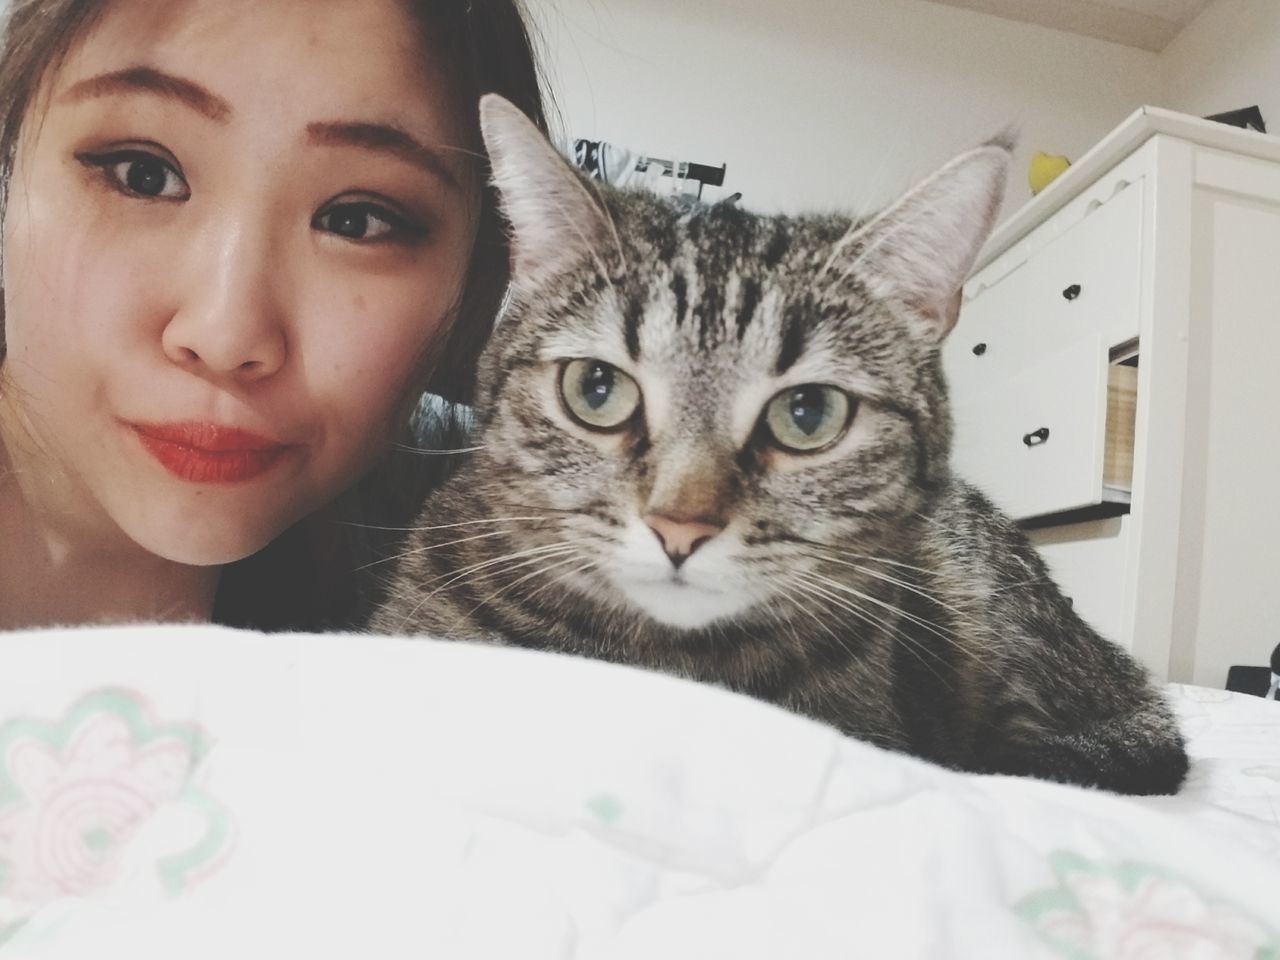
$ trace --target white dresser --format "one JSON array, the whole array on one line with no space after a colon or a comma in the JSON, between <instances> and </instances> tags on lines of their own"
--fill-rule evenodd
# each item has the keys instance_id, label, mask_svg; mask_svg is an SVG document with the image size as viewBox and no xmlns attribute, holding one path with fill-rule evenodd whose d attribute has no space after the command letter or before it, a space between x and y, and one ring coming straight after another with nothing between
<instances>
[{"instance_id":1,"label":"white dresser","mask_svg":"<svg viewBox=\"0 0 1280 960\"><path fill-rule=\"evenodd\" d=\"M1158 678L1222 687L1229 664L1263 664L1280 638L1280 139L1151 108L1142 108L996 231L965 290L964 307L943 354L957 420L953 465L1027 528L1078 612L1104 634L1137 655ZM1110 382L1111 432L1133 430L1132 464L1106 455ZM1116 386L1136 381L1136 407L1123 408Z\"/></svg>"}]
</instances>

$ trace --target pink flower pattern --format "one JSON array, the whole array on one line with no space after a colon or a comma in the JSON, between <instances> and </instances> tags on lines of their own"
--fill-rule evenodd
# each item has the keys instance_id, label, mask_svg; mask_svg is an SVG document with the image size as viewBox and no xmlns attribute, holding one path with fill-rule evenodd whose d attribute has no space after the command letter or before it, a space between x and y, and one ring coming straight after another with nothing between
<instances>
[{"instance_id":1,"label":"pink flower pattern","mask_svg":"<svg viewBox=\"0 0 1280 960\"><path fill-rule=\"evenodd\" d=\"M1280 957L1280 941L1269 927L1240 907L1207 897L1188 882L1147 864L1127 863L1112 865L1091 862L1073 854L1058 851L1050 860L1058 879L1058 886L1024 898L1016 907L1046 945L1059 955L1077 960L1182 960L1255 960Z\"/></svg>"},{"instance_id":2,"label":"pink flower pattern","mask_svg":"<svg viewBox=\"0 0 1280 960\"><path fill-rule=\"evenodd\" d=\"M123 849L150 817L163 805L193 800L207 816L209 830L197 848L156 864L169 890L181 890L192 871L225 854L230 834L225 815L190 783L191 772L209 748L206 736L193 724L158 724L140 696L126 690L98 690L80 699L59 722L22 718L0 724L0 907L0 945L41 906L65 896L85 896L109 884L117 874Z\"/></svg>"}]
</instances>

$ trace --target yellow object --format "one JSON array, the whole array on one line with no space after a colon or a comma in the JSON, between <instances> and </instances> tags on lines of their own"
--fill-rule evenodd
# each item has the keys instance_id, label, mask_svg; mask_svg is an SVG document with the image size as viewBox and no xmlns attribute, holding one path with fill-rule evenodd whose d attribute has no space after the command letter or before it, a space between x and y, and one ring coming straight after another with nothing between
<instances>
[{"instance_id":1,"label":"yellow object","mask_svg":"<svg viewBox=\"0 0 1280 960\"><path fill-rule=\"evenodd\" d=\"M1033 195L1039 193L1066 170L1070 166L1070 162L1065 156L1051 155L1041 152L1037 152L1030 162L1028 180Z\"/></svg>"}]
</instances>

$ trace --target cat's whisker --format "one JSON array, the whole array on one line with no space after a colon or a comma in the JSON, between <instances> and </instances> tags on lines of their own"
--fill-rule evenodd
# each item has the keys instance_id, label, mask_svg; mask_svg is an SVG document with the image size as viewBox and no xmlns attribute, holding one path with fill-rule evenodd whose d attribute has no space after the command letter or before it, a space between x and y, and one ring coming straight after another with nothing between
<instances>
[{"instance_id":1,"label":"cat's whisker","mask_svg":"<svg viewBox=\"0 0 1280 960\"><path fill-rule=\"evenodd\" d=\"M927 600L954 615L961 623L970 624L977 622L971 613L944 600L916 584L874 570L830 554L815 553L813 558L821 562L826 562L848 567L880 581L889 583ZM906 616L914 616L906 611L899 611ZM946 629L937 624L931 624L940 629ZM850 585L844 584L849 589L853 589Z\"/></svg>"},{"instance_id":2,"label":"cat's whisker","mask_svg":"<svg viewBox=\"0 0 1280 960\"><path fill-rule=\"evenodd\" d=\"M1052 579L1047 576L1040 576L1035 578L1024 580L1005 583L991 589L989 594L994 595L1004 593L1016 589L1029 586L1040 586L1053 583Z\"/></svg>"},{"instance_id":3,"label":"cat's whisker","mask_svg":"<svg viewBox=\"0 0 1280 960\"><path fill-rule=\"evenodd\" d=\"M550 551L569 549L571 545L565 542L558 541L553 543L541 545L490 558L456 569L452 569L420 583L420 587L428 587L442 580L446 581L442 586L428 595L430 596L473 574L500 564L510 561L540 556Z\"/></svg>"},{"instance_id":4,"label":"cat's whisker","mask_svg":"<svg viewBox=\"0 0 1280 960\"><path fill-rule=\"evenodd\" d=\"M493 500L489 502L494 506L533 511L538 510L548 511L549 513L579 516L586 507L590 506L590 504L573 508L562 508L546 505L536 505L519 503L508 501Z\"/></svg>"},{"instance_id":5,"label":"cat's whisker","mask_svg":"<svg viewBox=\"0 0 1280 960\"><path fill-rule=\"evenodd\" d=\"M947 644L952 649L968 657L974 665L985 670L998 679L1001 675L995 667L985 661L980 654L990 652L992 647L981 639L981 632L976 632L971 636L965 637L936 623L917 616L879 598L866 594L838 581L820 575L810 574L841 593L850 594L869 602L922 628ZM895 631L900 638L923 648L922 642L903 631Z\"/></svg>"},{"instance_id":6,"label":"cat's whisker","mask_svg":"<svg viewBox=\"0 0 1280 960\"><path fill-rule=\"evenodd\" d=\"M909 621L927 630L946 642L954 644L964 650L963 638L953 630L909 612L894 604L870 594L860 591L844 582L818 574L808 574L816 579L829 585L833 589L856 597L861 600L869 602Z\"/></svg>"},{"instance_id":7,"label":"cat's whisker","mask_svg":"<svg viewBox=\"0 0 1280 960\"><path fill-rule=\"evenodd\" d=\"M802 603L797 602L794 597L786 596L793 608L803 613L812 619L819 628L836 642L841 647L852 655L856 655L856 651L848 639L844 638L834 630L828 622L824 620ZM805 585L800 578L791 577L783 581L783 588L793 587L803 589ZM805 590L807 596L816 596L809 591Z\"/></svg>"},{"instance_id":8,"label":"cat's whisker","mask_svg":"<svg viewBox=\"0 0 1280 960\"><path fill-rule=\"evenodd\" d=\"M388 563L402 560L412 556L419 556L442 548L480 540L509 535L510 531L506 530L498 530L438 543L432 543L403 551L393 555L375 560L355 568L357 570L364 570Z\"/></svg>"},{"instance_id":9,"label":"cat's whisker","mask_svg":"<svg viewBox=\"0 0 1280 960\"><path fill-rule=\"evenodd\" d=\"M945 658L918 638L912 636L898 624L864 609L846 598L836 595L819 585L809 584L809 588L818 599L827 603L828 607L844 611L860 618L874 629L887 632L947 689L953 689L952 685L936 667L947 664ZM894 681L890 671L886 671L884 682L891 686Z\"/></svg>"},{"instance_id":10,"label":"cat's whisker","mask_svg":"<svg viewBox=\"0 0 1280 960\"><path fill-rule=\"evenodd\" d=\"M446 456L466 454L483 450L488 447L484 445L450 449L418 447L414 445L396 442L392 444L391 448L400 452L424 456Z\"/></svg>"},{"instance_id":11,"label":"cat's whisker","mask_svg":"<svg viewBox=\"0 0 1280 960\"><path fill-rule=\"evenodd\" d=\"M878 620L848 601L834 595L801 577L796 577L788 581L789 585L798 589L823 606L828 611L839 610L851 614L874 628L882 629L888 626L882 621ZM860 661L864 667L875 666L880 683L892 684L892 678L886 665L864 658ZM857 652L847 641L839 636L828 626L824 625L825 630L839 646L852 656L856 656ZM809 613L821 623L821 619L802 605L797 604L798 608Z\"/></svg>"},{"instance_id":12,"label":"cat's whisker","mask_svg":"<svg viewBox=\"0 0 1280 960\"><path fill-rule=\"evenodd\" d=\"M895 605L874 596L855 589L840 581L810 572L804 575L810 584L837 595L861 611L874 622L880 626L893 631L902 639L911 642L919 642L908 634L898 625L883 616L877 616L856 601L869 602L875 607L889 614L910 620L912 616ZM951 638L941 637L950 644Z\"/></svg>"},{"instance_id":13,"label":"cat's whisker","mask_svg":"<svg viewBox=\"0 0 1280 960\"><path fill-rule=\"evenodd\" d=\"M472 579L483 570L517 559L522 562L510 566L505 569L512 570L519 569L547 558L572 551L575 547L573 543L556 542L482 561L463 568L459 571L452 570L421 583L422 588L428 587L446 578L446 582L432 590L424 592L421 598L404 617L401 624L401 630L414 618L424 605L438 594L461 581L465 582Z\"/></svg>"},{"instance_id":14,"label":"cat's whisker","mask_svg":"<svg viewBox=\"0 0 1280 960\"><path fill-rule=\"evenodd\" d=\"M429 586L443 579L447 582L433 591L432 595L457 583L468 579L475 573L512 561L518 560L526 563L554 552L571 550L581 541L557 542L517 551L474 563L457 570L452 570L424 582L423 586ZM518 569L514 566L506 569Z\"/></svg>"},{"instance_id":15,"label":"cat's whisker","mask_svg":"<svg viewBox=\"0 0 1280 960\"><path fill-rule=\"evenodd\" d=\"M507 592L536 577L543 576L551 571L581 560L582 556L575 548L566 558L558 560L524 575L512 582L487 595L468 612L468 617L474 615L478 610ZM532 595L523 597L526 603L530 600ZM590 560L587 565L594 565L596 561ZM539 560L545 559L539 556Z\"/></svg>"},{"instance_id":16,"label":"cat's whisker","mask_svg":"<svg viewBox=\"0 0 1280 960\"><path fill-rule=\"evenodd\" d=\"M832 556L823 555L819 557L822 561L849 567L876 579L892 584L921 597L954 614L965 621L971 621L969 613L939 598L935 595L911 583L874 570L868 567Z\"/></svg>"},{"instance_id":17,"label":"cat's whisker","mask_svg":"<svg viewBox=\"0 0 1280 960\"><path fill-rule=\"evenodd\" d=\"M850 603L844 598L822 594L838 609L857 614L862 613L864 620L878 630L886 631L905 650L913 656L939 682L949 690L955 690L947 679L937 668L946 665L946 658L930 647L917 637L911 635L900 625L864 609L855 603ZM891 685L894 679L890 677L886 682Z\"/></svg>"},{"instance_id":18,"label":"cat's whisker","mask_svg":"<svg viewBox=\"0 0 1280 960\"><path fill-rule=\"evenodd\" d=\"M497 580L507 574L527 568L550 559L565 557L571 560L575 558L575 552L571 549L546 553L533 557L527 558L502 568L490 570L469 578L466 582L474 585L477 581L487 583ZM535 570L534 575L539 571Z\"/></svg>"},{"instance_id":19,"label":"cat's whisker","mask_svg":"<svg viewBox=\"0 0 1280 960\"><path fill-rule=\"evenodd\" d=\"M1027 579L1002 583L999 587L991 589L990 594L1002 593L1008 590L1026 586L1050 585L1054 584L1053 578L1047 574L1037 574ZM916 512L914 516L947 532L947 529L943 525L943 521L920 512ZM1019 563L1028 572L1032 572L1030 566L1024 562Z\"/></svg>"},{"instance_id":20,"label":"cat's whisker","mask_svg":"<svg viewBox=\"0 0 1280 960\"><path fill-rule=\"evenodd\" d=\"M592 559L554 578L531 593L524 595L525 602L530 602L533 598L550 587L562 582L566 579L575 575L600 566L599 561Z\"/></svg>"},{"instance_id":21,"label":"cat's whisker","mask_svg":"<svg viewBox=\"0 0 1280 960\"><path fill-rule=\"evenodd\" d=\"M801 545L833 554L842 558L874 562L931 575L936 573L934 569L911 564L883 556L850 552L846 547L841 544L815 540L789 534L786 542Z\"/></svg>"},{"instance_id":22,"label":"cat's whisker","mask_svg":"<svg viewBox=\"0 0 1280 960\"><path fill-rule=\"evenodd\" d=\"M862 560L879 563L926 574L933 575L936 571L923 567L879 556L862 554L854 554L843 551L839 551L838 555L847 558ZM836 550L836 547L829 547L826 549Z\"/></svg>"},{"instance_id":23,"label":"cat's whisker","mask_svg":"<svg viewBox=\"0 0 1280 960\"><path fill-rule=\"evenodd\" d=\"M490 517L437 525L421 526L384 526L348 521L341 521L342 525L355 527L361 529L391 532L422 533L481 524L507 523L519 521L549 521L557 518L545 516L512 516L508 517Z\"/></svg>"}]
</instances>

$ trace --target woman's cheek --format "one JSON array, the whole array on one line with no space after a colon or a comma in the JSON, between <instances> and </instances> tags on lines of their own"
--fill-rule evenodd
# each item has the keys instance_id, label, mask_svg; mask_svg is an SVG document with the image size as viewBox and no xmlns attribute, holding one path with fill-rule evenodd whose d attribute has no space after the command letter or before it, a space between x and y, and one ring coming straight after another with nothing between
<instances>
[{"instance_id":1,"label":"woman's cheek","mask_svg":"<svg viewBox=\"0 0 1280 960\"><path fill-rule=\"evenodd\" d=\"M60 217L57 209L46 205L25 212L7 233L4 253L8 276L6 332L11 348L32 350L42 357L54 353L70 364L75 356L101 374L99 369L123 348L144 349L147 332L163 324L163 280L168 274L164 250L172 248L173 238L161 243L148 243L117 228L104 216Z\"/></svg>"},{"instance_id":2,"label":"woman's cheek","mask_svg":"<svg viewBox=\"0 0 1280 960\"><path fill-rule=\"evenodd\" d=\"M387 278L359 283L319 298L312 309L300 309L295 340L303 370L323 372L324 383L310 382L307 389L331 411L331 418L342 431L354 435L345 442L364 449L376 434L378 445L388 441L399 425L395 422L410 394L421 390L422 360L443 333L457 300L461 280L451 276L425 284L420 276L396 281Z\"/></svg>"}]
</instances>

